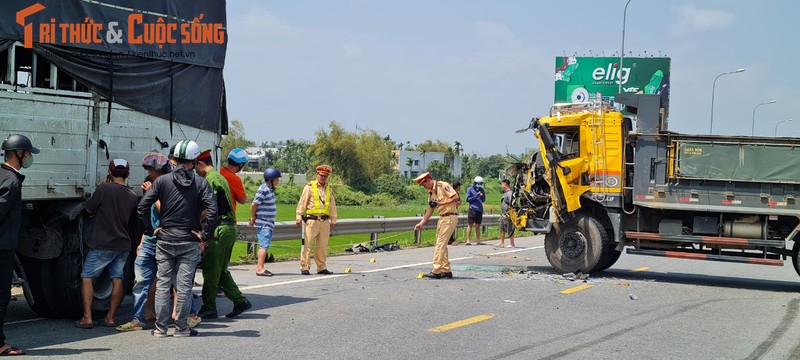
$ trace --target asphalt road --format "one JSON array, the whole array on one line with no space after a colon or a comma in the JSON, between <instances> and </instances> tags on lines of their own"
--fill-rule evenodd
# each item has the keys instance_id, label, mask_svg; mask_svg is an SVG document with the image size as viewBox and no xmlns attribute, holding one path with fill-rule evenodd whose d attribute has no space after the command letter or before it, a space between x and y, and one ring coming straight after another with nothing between
<instances>
[{"instance_id":1,"label":"asphalt road","mask_svg":"<svg viewBox=\"0 0 800 360\"><path fill-rule=\"evenodd\" d=\"M74 329L71 320L42 319L30 311L22 298L11 303L5 328L10 343L26 348L30 358L50 356L62 358L156 359L169 357L219 359L713 359L800 359L800 282L788 260L785 267L774 267L624 255L612 269L575 282L553 272L544 256L541 236L518 239L517 249L502 249L487 245L449 247L455 278L451 280L418 279L418 274L431 271L432 248L329 257L329 269L337 274L300 276L298 262L268 264L275 277L256 277L252 265L230 269L254 308L236 319L207 320L197 327L200 337L154 339L148 331L117 333L112 328ZM129 319L132 299L127 297L117 318L118 324ZM220 315L230 311L232 304L222 297L217 301Z\"/></svg>"}]
</instances>

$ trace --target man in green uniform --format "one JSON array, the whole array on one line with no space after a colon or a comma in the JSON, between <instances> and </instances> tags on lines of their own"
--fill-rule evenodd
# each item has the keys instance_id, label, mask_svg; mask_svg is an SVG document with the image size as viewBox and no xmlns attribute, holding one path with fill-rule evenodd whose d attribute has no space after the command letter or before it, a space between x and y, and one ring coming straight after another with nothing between
<instances>
[{"instance_id":1,"label":"man in green uniform","mask_svg":"<svg viewBox=\"0 0 800 360\"><path fill-rule=\"evenodd\" d=\"M202 295L203 305L198 315L203 319L213 319L218 317L216 303L218 286L221 287L226 297L234 303L233 311L225 316L232 318L251 308L252 304L243 296L228 269L232 251L237 235L235 213L234 215L230 189L227 180L214 169L210 150L206 150L198 158L197 173L205 178L211 187L218 205L219 223L212 238L206 246L202 265L203 283Z\"/></svg>"}]
</instances>

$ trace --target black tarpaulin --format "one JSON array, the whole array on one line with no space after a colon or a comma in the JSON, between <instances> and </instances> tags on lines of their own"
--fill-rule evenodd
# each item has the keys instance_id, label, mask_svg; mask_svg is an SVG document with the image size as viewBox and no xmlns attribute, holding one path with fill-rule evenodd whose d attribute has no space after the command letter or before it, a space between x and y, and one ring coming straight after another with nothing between
<instances>
[{"instance_id":1,"label":"black tarpaulin","mask_svg":"<svg viewBox=\"0 0 800 360\"><path fill-rule=\"evenodd\" d=\"M0 39L14 40L29 44L35 52L71 75L102 97L151 115L207 130L227 132L227 113L224 100L223 68L227 41L225 0L162 1L124 0L85 1L81 0L19 0L0 8Z\"/></svg>"}]
</instances>

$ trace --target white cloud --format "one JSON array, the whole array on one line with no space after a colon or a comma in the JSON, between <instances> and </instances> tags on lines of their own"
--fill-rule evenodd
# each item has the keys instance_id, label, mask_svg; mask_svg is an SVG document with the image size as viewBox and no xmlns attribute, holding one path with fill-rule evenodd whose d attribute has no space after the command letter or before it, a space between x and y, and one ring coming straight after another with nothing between
<instances>
[{"instance_id":1,"label":"white cloud","mask_svg":"<svg viewBox=\"0 0 800 360\"><path fill-rule=\"evenodd\" d=\"M253 7L245 14L244 21L245 28L249 31L256 31L260 35L287 36L297 32L288 22L279 18L270 12L258 7Z\"/></svg>"},{"instance_id":2,"label":"white cloud","mask_svg":"<svg viewBox=\"0 0 800 360\"><path fill-rule=\"evenodd\" d=\"M515 40L515 36L511 30L504 24L490 21L481 21L475 24L474 29L476 36L481 40L488 43L511 42Z\"/></svg>"},{"instance_id":3,"label":"white cloud","mask_svg":"<svg viewBox=\"0 0 800 360\"><path fill-rule=\"evenodd\" d=\"M732 24L735 19L735 15L731 13L719 10L696 9L692 4L678 7L674 7L673 12L677 13L679 17L678 21L672 25L670 31L676 35L684 35L715 30L723 29Z\"/></svg>"},{"instance_id":4,"label":"white cloud","mask_svg":"<svg viewBox=\"0 0 800 360\"><path fill-rule=\"evenodd\" d=\"M493 77L506 75L510 73L523 73L529 70L536 63L537 49L533 46L519 39L506 24L489 21L476 22L473 28L475 37L480 43L479 49L464 58L456 57L448 59L448 65L465 65L472 71L477 70L481 73Z\"/></svg>"},{"instance_id":5,"label":"white cloud","mask_svg":"<svg viewBox=\"0 0 800 360\"><path fill-rule=\"evenodd\" d=\"M353 59L361 57L363 53L363 48L359 43L350 41L342 44L342 47L346 58Z\"/></svg>"}]
</instances>

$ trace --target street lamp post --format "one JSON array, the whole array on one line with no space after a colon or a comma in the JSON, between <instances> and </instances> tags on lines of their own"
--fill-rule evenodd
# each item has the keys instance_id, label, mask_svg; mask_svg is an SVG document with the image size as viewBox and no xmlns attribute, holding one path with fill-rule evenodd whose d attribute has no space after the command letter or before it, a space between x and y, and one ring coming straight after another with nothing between
<instances>
[{"instance_id":1,"label":"street lamp post","mask_svg":"<svg viewBox=\"0 0 800 360\"><path fill-rule=\"evenodd\" d=\"M727 72L719 74L715 79L713 83L712 90L711 112L710 127L710 129L709 134L713 134L713 122L714 104L715 90L716 82L720 77L724 75L731 74L740 73L745 71L745 69L741 68L743 69L738 69L734 71Z\"/></svg>"},{"instance_id":2,"label":"street lamp post","mask_svg":"<svg viewBox=\"0 0 800 360\"><path fill-rule=\"evenodd\" d=\"M627 8L631 0L627 0L624 8L623 17L622 40L620 56L619 67L617 71L618 77L619 77L618 82L619 84L618 93L621 93L622 91L621 72L623 67L624 45L625 38L626 18Z\"/></svg>"},{"instance_id":3,"label":"street lamp post","mask_svg":"<svg viewBox=\"0 0 800 360\"><path fill-rule=\"evenodd\" d=\"M790 122L794 120L792 119L786 119L788 120L783 120L777 123L775 126L774 136L777 137L777 129L780 124L786 122Z\"/></svg>"},{"instance_id":4,"label":"street lamp post","mask_svg":"<svg viewBox=\"0 0 800 360\"><path fill-rule=\"evenodd\" d=\"M756 110L759 106L776 103L777 100L771 100L771 101L760 103L754 107L753 114L751 130L751 136L754 135L754 130L755 116Z\"/></svg>"}]
</instances>

